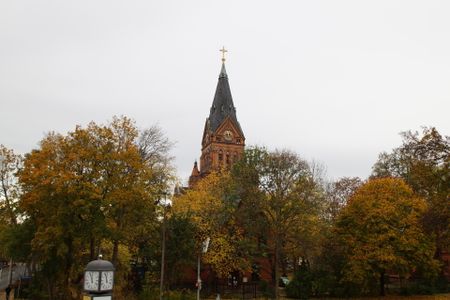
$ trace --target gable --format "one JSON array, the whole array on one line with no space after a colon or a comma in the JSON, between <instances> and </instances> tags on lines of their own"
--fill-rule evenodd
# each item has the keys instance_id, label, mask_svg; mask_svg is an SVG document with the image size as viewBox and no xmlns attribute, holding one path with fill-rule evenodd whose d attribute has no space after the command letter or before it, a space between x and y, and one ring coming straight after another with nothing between
<instances>
[{"instance_id":1,"label":"gable","mask_svg":"<svg viewBox=\"0 0 450 300\"><path fill-rule=\"evenodd\" d=\"M236 124L232 118L227 117L220 125L214 133L216 137L216 141L225 143L244 144L245 140L245 138L240 128L239 124Z\"/></svg>"}]
</instances>

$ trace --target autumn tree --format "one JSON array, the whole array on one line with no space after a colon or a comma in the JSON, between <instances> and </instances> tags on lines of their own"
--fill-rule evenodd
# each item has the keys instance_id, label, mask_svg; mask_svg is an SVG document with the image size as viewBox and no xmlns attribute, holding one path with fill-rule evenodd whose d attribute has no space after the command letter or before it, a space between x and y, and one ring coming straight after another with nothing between
<instances>
[{"instance_id":1,"label":"autumn tree","mask_svg":"<svg viewBox=\"0 0 450 300\"><path fill-rule=\"evenodd\" d=\"M345 262L342 281L357 284L362 290L367 292L374 280L379 282L380 295L384 295L385 276L388 272L398 274L404 278L410 276L414 270L423 270L433 274L437 265L433 258L434 248L432 241L422 230L420 223L420 217L427 209L427 204L423 199L416 196L410 187L401 179L384 178L370 180L359 188L350 199L346 207L342 209L336 224L336 236L340 241L345 257Z\"/></svg>"},{"instance_id":2,"label":"autumn tree","mask_svg":"<svg viewBox=\"0 0 450 300\"><path fill-rule=\"evenodd\" d=\"M273 264L275 276L275 298L279 297L277 285L280 277L280 264L283 256L294 253L305 253L301 251L313 230L313 226L317 224L319 214L317 210L321 206L320 201L322 197L321 188L314 179L313 173L307 162L303 160L296 154L286 150L270 152L262 148L258 147L246 150L243 160L236 165L233 171L239 185L238 189L240 192L241 210L246 210L248 216L252 216L264 227L258 226L264 233L268 250L273 256Z\"/></svg>"},{"instance_id":3,"label":"autumn tree","mask_svg":"<svg viewBox=\"0 0 450 300\"><path fill-rule=\"evenodd\" d=\"M450 191L450 137L441 135L434 126L430 128L424 127L422 133L408 131L401 134L403 139L402 145L394 150L390 153L381 153L377 161L373 167L373 172L372 177L378 178L392 176L402 178L413 190L427 201L428 208L424 215L423 224L427 232L435 237L436 247L436 256L441 257L442 251L449 251L450 247L450 207L449 203Z\"/></svg>"},{"instance_id":4,"label":"autumn tree","mask_svg":"<svg viewBox=\"0 0 450 300\"><path fill-rule=\"evenodd\" d=\"M347 202L352 195L363 183L361 179L357 177L343 177L336 181L332 182L327 185L326 193L326 197L328 206L326 209L327 215L326 217L332 221L336 219L340 211L347 203Z\"/></svg>"},{"instance_id":5,"label":"autumn tree","mask_svg":"<svg viewBox=\"0 0 450 300\"><path fill-rule=\"evenodd\" d=\"M18 183L17 174L21 167L22 163L22 157L16 154L11 150L0 144L0 218L1 224L17 224L17 220L18 214L17 209L17 205L20 194L20 188Z\"/></svg>"},{"instance_id":6,"label":"autumn tree","mask_svg":"<svg viewBox=\"0 0 450 300\"><path fill-rule=\"evenodd\" d=\"M78 126L66 135L50 133L41 141L39 149L34 150L26 156L23 169L20 174L20 181L24 193L19 204L26 216L34 225L36 231L31 242L33 254L40 264L41 273L46 274L42 278L47 281L49 299L57 299L59 293L77 298L78 284L82 276L82 269L87 261L94 258L100 252L110 257L117 269L119 278L123 276L118 285L124 285L130 256L156 227L155 202L159 196L157 191L169 184L161 172L156 180L153 171L158 159L151 160L144 156L152 151L144 151L138 144L139 133L133 121L125 117L115 117L108 125L99 125L92 122L85 128ZM168 171L166 177L172 176Z\"/></svg>"},{"instance_id":7,"label":"autumn tree","mask_svg":"<svg viewBox=\"0 0 450 300\"><path fill-rule=\"evenodd\" d=\"M249 269L249 265L247 259L242 254L245 250L241 248L242 236L242 229L237 225L234 213L238 203L233 185L228 172L224 170L219 173L213 172L201 180L191 189L184 194L174 199L173 206L173 211L175 215L188 217L196 226L196 245L197 253L200 252L202 242L210 237L210 244L207 253L203 255L203 261L211 266L218 276L223 278L233 271L244 271Z\"/></svg>"},{"instance_id":8,"label":"autumn tree","mask_svg":"<svg viewBox=\"0 0 450 300\"><path fill-rule=\"evenodd\" d=\"M17 233L23 231L25 227L20 224L20 214L18 210L18 203L21 192L20 187L18 183L17 174L20 170L22 166L22 157L14 153L14 151L0 144L0 257L10 259L10 273L11 271L12 261L20 259L27 262L28 254L28 248L26 242L20 247L16 247L18 239L15 237Z\"/></svg>"}]
</instances>

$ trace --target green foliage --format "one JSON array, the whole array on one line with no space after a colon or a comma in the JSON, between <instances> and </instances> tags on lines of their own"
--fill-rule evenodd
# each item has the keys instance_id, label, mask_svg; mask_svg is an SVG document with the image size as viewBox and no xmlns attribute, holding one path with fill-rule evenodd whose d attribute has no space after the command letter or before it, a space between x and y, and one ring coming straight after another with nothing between
<instances>
[{"instance_id":1,"label":"green foliage","mask_svg":"<svg viewBox=\"0 0 450 300\"><path fill-rule=\"evenodd\" d=\"M138 300L155 300L160 299L160 293L159 288L158 288L154 286L146 286L139 294L138 296Z\"/></svg>"},{"instance_id":2,"label":"green foliage","mask_svg":"<svg viewBox=\"0 0 450 300\"><path fill-rule=\"evenodd\" d=\"M246 150L243 159L235 165L232 172L240 197L239 213L247 235L257 241L265 241L265 243L257 243L261 255L273 255L273 267L275 275L274 286L276 287L280 277L280 267L285 261L284 257L291 257L295 259L301 256L305 257L318 251L318 238L320 234L321 222L320 214L323 208L324 193L320 180L312 167L295 153L286 150L270 152L263 148L254 147ZM278 298L278 289L275 287L275 297Z\"/></svg>"},{"instance_id":3,"label":"green foliage","mask_svg":"<svg viewBox=\"0 0 450 300\"><path fill-rule=\"evenodd\" d=\"M176 290L166 291L164 294L163 299L166 300L192 300L196 299L196 292L190 290L184 289L180 290ZM159 288L151 286L145 288L140 292L138 296L138 300L156 300L160 299L160 293Z\"/></svg>"},{"instance_id":4,"label":"green foliage","mask_svg":"<svg viewBox=\"0 0 450 300\"><path fill-rule=\"evenodd\" d=\"M266 281L262 280L259 283L259 288L258 288L261 292L264 298L268 299L272 299L273 298L275 294L273 286Z\"/></svg>"},{"instance_id":5,"label":"green foliage","mask_svg":"<svg viewBox=\"0 0 450 300\"><path fill-rule=\"evenodd\" d=\"M188 290L182 289L184 290L169 291L165 294L164 299L171 300L192 300L196 299L196 294L194 291Z\"/></svg>"},{"instance_id":6,"label":"green foliage","mask_svg":"<svg viewBox=\"0 0 450 300\"><path fill-rule=\"evenodd\" d=\"M31 254L31 246L30 242L32 239L35 232L34 224L27 219L20 223L14 226L8 226L0 231L0 245L2 245L3 255L11 258L15 261L25 262L29 261Z\"/></svg>"},{"instance_id":7,"label":"green foliage","mask_svg":"<svg viewBox=\"0 0 450 300\"><path fill-rule=\"evenodd\" d=\"M194 267L195 265L197 255L196 248L196 232L197 230L195 226L188 217L181 215L172 215L168 221L167 231L166 254L166 269L168 273L168 277L171 283L178 283L183 277L185 271L190 267Z\"/></svg>"},{"instance_id":8,"label":"green foliage","mask_svg":"<svg viewBox=\"0 0 450 300\"><path fill-rule=\"evenodd\" d=\"M313 281L314 279L308 263L306 261L302 261L302 262L298 269L294 274L294 278L290 281L286 288L286 293L289 298L302 299L307 299L312 296L313 288Z\"/></svg>"},{"instance_id":9,"label":"green foliage","mask_svg":"<svg viewBox=\"0 0 450 300\"><path fill-rule=\"evenodd\" d=\"M448 293L450 290L450 284L445 276L442 275L437 278L433 279L425 278L414 278L407 282L403 283L400 289L400 294L405 295L430 295L438 293Z\"/></svg>"}]
</instances>

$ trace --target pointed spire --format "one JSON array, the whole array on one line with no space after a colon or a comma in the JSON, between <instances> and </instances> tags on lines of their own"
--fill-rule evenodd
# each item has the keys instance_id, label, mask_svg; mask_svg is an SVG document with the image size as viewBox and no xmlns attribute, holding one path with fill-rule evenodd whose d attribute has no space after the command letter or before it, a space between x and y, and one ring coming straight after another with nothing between
<instances>
[{"instance_id":1,"label":"pointed spire","mask_svg":"<svg viewBox=\"0 0 450 300\"><path fill-rule=\"evenodd\" d=\"M198 167L197 161L195 160L193 169L191 175L191 176L195 177L200 175L200 173Z\"/></svg>"},{"instance_id":2,"label":"pointed spire","mask_svg":"<svg viewBox=\"0 0 450 300\"><path fill-rule=\"evenodd\" d=\"M225 67L224 58L222 58L222 65L217 85L216 90L211 108L209 117L207 121L209 125L209 129L213 132L221 125L224 120L228 117L235 123L240 132L243 137L244 135L241 128L236 116L236 109L234 105L229 84L228 78Z\"/></svg>"},{"instance_id":3,"label":"pointed spire","mask_svg":"<svg viewBox=\"0 0 450 300\"><path fill-rule=\"evenodd\" d=\"M220 70L219 78L228 78L226 71L225 64L223 61L222 65L221 72Z\"/></svg>"}]
</instances>

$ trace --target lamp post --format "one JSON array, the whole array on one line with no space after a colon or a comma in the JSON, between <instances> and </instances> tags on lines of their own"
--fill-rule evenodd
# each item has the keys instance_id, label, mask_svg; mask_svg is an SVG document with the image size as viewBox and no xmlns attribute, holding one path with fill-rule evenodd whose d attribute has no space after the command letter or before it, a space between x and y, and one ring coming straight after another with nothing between
<instances>
[{"instance_id":1,"label":"lamp post","mask_svg":"<svg viewBox=\"0 0 450 300\"><path fill-rule=\"evenodd\" d=\"M85 269L84 278L84 287L85 295L83 296L83 300L112 300L112 292L114 284L114 267L112 263L106 260L103 260L100 254L98 259L88 263Z\"/></svg>"},{"instance_id":2,"label":"lamp post","mask_svg":"<svg viewBox=\"0 0 450 300\"><path fill-rule=\"evenodd\" d=\"M207 252L210 240L209 236L204 242L203 240L201 252L199 252L198 258L197 269L198 267L197 274L197 300L200 300L201 281L200 270L200 266L201 256L202 252L204 254Z\"/></svg>"},{"instance_id":3,"label":"lamp post","mask_svg":"<svg viewBox=\"0 0 450 300\"><path fill-rule=\"evenodd\" d=\"M164 275L165 255L166 234L166 213L167 205L166 200L167 194L163 192L162 196L164 197L164 203L160 202L163 206L163 210L162 231L162 244L161 261L161 265L160 284L160 300L163 300L164 292Z\"/></svg>"}]
</instances>

